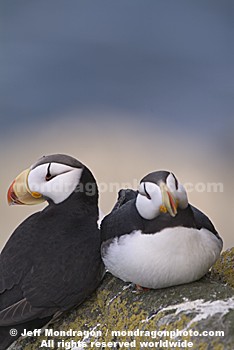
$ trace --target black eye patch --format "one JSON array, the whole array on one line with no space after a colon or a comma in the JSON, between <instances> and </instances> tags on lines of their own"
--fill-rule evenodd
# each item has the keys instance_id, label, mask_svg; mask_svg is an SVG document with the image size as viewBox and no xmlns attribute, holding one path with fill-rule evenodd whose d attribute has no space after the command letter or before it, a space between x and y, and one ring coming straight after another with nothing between
<instances>
[{"instance_id":1,"label":"black eye patch","mask_svg":"<svg viewBox=\"0 0 234 350\"><path fill-rule=\"evenodd\" d=\"M147 191L146 188L145 181L144 183L144 190L146 194L146 197L149 199L151 199L151 197Z\"/></svg>"},{"instance_id":2,"label":"black eye patch","mask_svg":"<svg viewBox=\"0 0 234 350\"><path fill-rule=\"evenodd\" d=\"M57 176L52 176L50 172L51 162L48 167L46 177L45 176L46 181L49 181L55 177Z\"/></svg>"},{"instance_id":3,"label":"black eye patch","mask_svg":"<svg viewBox=\"0 0 234 350\"><path fill-rule=\"evenodd\" d=\"M174 174L172 173L171 173L175 180L175 185L177 191L178 189L178 181Z\"/></svg>"}]
</instances>

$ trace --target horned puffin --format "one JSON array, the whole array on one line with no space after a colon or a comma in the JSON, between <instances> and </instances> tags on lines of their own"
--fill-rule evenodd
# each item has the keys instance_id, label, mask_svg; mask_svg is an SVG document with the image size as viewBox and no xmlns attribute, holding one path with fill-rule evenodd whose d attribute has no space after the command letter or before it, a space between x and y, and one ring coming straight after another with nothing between
<instances>
[{"instance_id":1,"label":"horned puffin","mask_svg":"<svg viewBox=\"0 0 234 350\"><path fill-rule=\"evenodd\" d=\"M140 182L139 191L127 190L120 190L119 198L111 213L105 217L101 224L102 258L107 270L117 277L126 282L132 282L139 287L156 289L188 283L199 279L205 275L218 258L222 249L222 240L215 228L207 216L189 203L185 189L172 172L166 171L155 171L145 176Z\"/></svg>"},{"instance_id":2,"label":"horned puffin","mask_svg":"<svg viewBox=\"0 0 234 350\"><path fill-rule=\"evenodd\" d=\"M100 231L98 227L98 188L94 177L89 169L79 161L71 156L60 154L41 157L36 163L16 177L8 191L8 198L9 204L33 205L47 200L48 204L42 211L33 214L20 224L12 234L2 251L0 257L0 349L4 350L21 335L24 329L30 330L42 327L54 317L82 303L98 286L104 274L104 268L100 252ZM13 337L9 333L12 328L16 330Z\"/></svg>"}]
</instances>

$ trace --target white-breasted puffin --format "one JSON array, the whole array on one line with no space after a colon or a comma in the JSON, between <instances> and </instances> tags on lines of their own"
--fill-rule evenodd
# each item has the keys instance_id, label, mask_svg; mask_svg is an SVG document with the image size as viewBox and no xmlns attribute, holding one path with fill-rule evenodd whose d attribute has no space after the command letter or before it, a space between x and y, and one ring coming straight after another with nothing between
<instances>
[{"instance_id":1,"label":"white-breasted puffin","mask_svg":"<svg viewBox=\"0 0 234 350\"><path fill-rule=\"evenodd\" d=\"M9 204L36 204L46 200L49 204L45 209L32 215L19 225L9 239L2 251L0 257L0 349L4 350L21 335L24 329L30 330L43 327L53 317L82 303L98 286L104 274L104 268L100 252L100 232L97 225L98 215L98 188L94 177L89 169L75 158L60 154L56 154L43 157L17 177L8 190L8 198ZM17 330L18 336L12 336L8 333L13 328Z\"/></svg>"},{"instance_id":2,"label":"white-breasted puffin","mask_svg":"<svg viewBox=\"0 0 234 350\"><path fill-rule=\"evenodd\" d=\"M197 280L204 276L219 257L223 245L222 240L208 217L199 210L188 203L187 194L184 187L179 183L173 173L166 171L156 171L147 175L141 180L138 192L131 190L120 190L119 198L111 213L105 217L101 224L102 256L105 266L112 274L126 282L132 282L141 287L156 289L187 283Z\"/></svg>"}]
</instances>

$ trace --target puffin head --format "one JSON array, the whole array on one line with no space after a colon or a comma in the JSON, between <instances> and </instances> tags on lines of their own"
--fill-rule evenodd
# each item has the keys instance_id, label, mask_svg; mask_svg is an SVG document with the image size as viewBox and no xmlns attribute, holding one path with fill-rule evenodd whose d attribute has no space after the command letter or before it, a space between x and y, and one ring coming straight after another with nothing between
<instances>
[{"instance_id":1,"label":"puffin head","mask_svg":"<svg viewBox=\"0 0 234 350\"><path fill-rule=\"evenodd\" d=\"M136 207L139 213L144 219L151 220L155 218L159 215L163 213L169 213L173 218L177 213L177 208L184 209L188 206L188 200L186 191L182 184L180 184L175 176L172 172L164 171L157 171L151 173L147 175L140 181L139 192L136 199Z\"/></svg>"},{"instance_id":2,"label":"puffin head","mask_svg":"<svg viewBox=\"0 0 234 350\"><path fill-rule=\"evenodd\" d=\"M7 195L9 204L15 204L30 205L37 204L46 200L53 203L58 204L66 200L79 187L81 181L82 175L86 174L87 181L96 186L96 182L91 173L83 164L76 159L70 156L61 154L56 154L54 155L44 156L29 168L25 170L17 176L10 186ZM80 188L80 191L87 191L87 188Z\"/></svg>"}]
</instances>

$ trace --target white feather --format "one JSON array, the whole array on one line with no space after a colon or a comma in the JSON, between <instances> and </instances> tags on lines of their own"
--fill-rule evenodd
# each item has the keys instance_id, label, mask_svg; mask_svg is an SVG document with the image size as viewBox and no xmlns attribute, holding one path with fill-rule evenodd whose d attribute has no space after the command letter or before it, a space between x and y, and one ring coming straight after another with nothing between
<instances>
[{"instance_id":1,"label":"white feather","mask_svg":"<svg viewBox=\"0 0 234 350\"><path fill-rule=\"evenodd\" d=\"M155 234L143 234L139 230L129 234L115 238L106 251L103 260L108 270L114 275L125 281L133 282L144 287L153 288L157 289L191 282L199 279L208 272L209 268L213 265L218 258L222 247L221 241L212 233L206 229L198 230L194 228L177 227L175 228L167 228Z\"/></svg>"},{"instance_id":2,"label":"white feather","mask_svg":"<svg viewBox=\"0 0 234 350\"><path fill-rule=\"evenodd\" d=\"M105 216L103 212L102 213L101 209L99 209L99 217L97 223L98 224L98 228L100 229L101 223Z\"/></svg>"},{"instance_id":3,"label":"white feather","mask_svg":"<svg viewBox=\"0 0 234 350\"><path fill-rule=\"evenodd\" d=\"M51 163L50 167L50 171L51 175L56 176L47 182L46 177L48 170L49 163L38 166L30 171L28 178L28 183L29 189L33 192L37 192L41 194L45 197L50 198L53 202L57 204L62 202L70 196L77 186L79 182L83 169L78 168L74 168L63 164L55 163Z\"/></svg>"},{"instance_id":4,"label":"white feather","mask_svg":"<svg viewBox=\"0 0 234 350\"><path fill-rule=\"evenodd\" d=\"M160 211L160 207L162 204L162 196L160 188L157 184L149 182L143 182L140 184L139 191L136 201L136 207L140 215L145 219L149 220L153 219L159 215ZM147 198L145 190L146 190L148 194L152 198Z\"/></svg>"}]
</instances>

